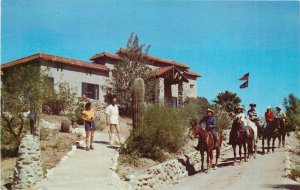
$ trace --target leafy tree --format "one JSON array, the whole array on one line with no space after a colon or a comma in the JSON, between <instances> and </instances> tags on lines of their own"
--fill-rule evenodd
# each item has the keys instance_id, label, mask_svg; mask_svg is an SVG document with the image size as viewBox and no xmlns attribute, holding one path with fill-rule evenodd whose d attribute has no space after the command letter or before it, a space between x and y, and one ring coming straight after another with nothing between
<instances>
[{"instance_id":1,"label":"leafy tree","mask_svg":"<svg viewBox=\"0 0 300 190\"><path fill-rule=\"evenodd\" d=\"M2 129L9 133L12 138L19 144L22 137L28 125L28 120L26 118L24 113L30 110L38 110L47 100L51 95L53 91L48 77L47 76L47 70L42 70L38 67L32 66L21 66L4 72L3 79L3 83L1 88L2 92L2 96L1 123Z\"/></svg>"},{"instance_id":2,"label":"leafy tree","mask_svg":"<svg viewBox=\"0 0 300 190\"><path fill-rule=\"evenodd\" d=\"M136 78L140 78L144 79L146 87L146 100L150 100L153 99L153 94L155 91L153 87L155 84L152 79L147 80L152 69L147 65L150 63L148 58L147 60L147 55L150 45L145 48L145 44L139 44L139 38L135 35L131 34L128 40L127 45L125 49L120 49L119 53L120 60L115 66L112 77L111 89L107 92L115 95L118 100L119 104L123 106L129 111L131 107L131 99L132 87Z\"/></svg>"},{"instance_id":3,"label":"leafy tree","mask_svg":"<svg viewBox=\"0 0 300 190\"><path fill-rule=\"evenodd\" d=\"M226 92L222 92L217 95L215 100L214 101L220 108L225 110L225 111L229 113L234 112L234 111L239 104L241 103L241 99L236 95L238 94L228 91L224 91Z\"/></svg>"},{"instance_id":4,"label":"leafy tree","mask_svg":"<svg viewBox=\"0 0 300 190\"><path fill-rule=\"evenodd\" d=\"M300 130L300 99L293 94L289 94L288 98L284 98L284 105L286 109L286 113L287 119L286 117L287 125L293 129Z\"/></svg>"},{"instance_id":5,"label":"leafy tree","mask_svg":"<svg viewBox=\"0 0 300 190\"><path fill-rule=\"evenodd\" d=\"M185 118L186 122L186 125L190 125L189 124L191 120L196 119L198 121L199 121L201 117L205 116L206 114L207 109L211 107L207 99L203 97L198 97L196 98L187 98L184 103L184 105L181 109L180 108L182 117Z\"/></svg>"},{"instance_id":6,"label":"leafy tree","mask_svg":"<svg viewBox=\"0 0 300 190\"><path fill-rule=\"evenodd\" d=\"M60 113L68 111L69 108L73 108L71 107L75 105L74 104L76 98L76 94L75 89L70 86L67 82L61 82L56 85L57 87L49 98L49 99L43 106L43 112L50 114L52 114L59 115Z\"/></svg>"}]
</instances>

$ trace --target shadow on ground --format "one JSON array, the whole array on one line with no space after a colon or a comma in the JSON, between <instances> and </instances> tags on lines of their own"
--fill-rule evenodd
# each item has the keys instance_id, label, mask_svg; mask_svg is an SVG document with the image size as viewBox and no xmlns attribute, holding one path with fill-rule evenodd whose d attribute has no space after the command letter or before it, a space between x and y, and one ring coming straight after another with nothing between
<instances>
[{"instance_id":1,"label":"shadow on ground","mask_svg":"<svg viewBox=\"0 0 300 190\"><path fill-rule=\"evenodd\" d=\"M269 185L265 186L268 188L277 189L283 189L294 190L298 190L300 189L300 185L294 184L295 185L291 184L284 184L282 185Z\"/></svg>"}]
</instances>

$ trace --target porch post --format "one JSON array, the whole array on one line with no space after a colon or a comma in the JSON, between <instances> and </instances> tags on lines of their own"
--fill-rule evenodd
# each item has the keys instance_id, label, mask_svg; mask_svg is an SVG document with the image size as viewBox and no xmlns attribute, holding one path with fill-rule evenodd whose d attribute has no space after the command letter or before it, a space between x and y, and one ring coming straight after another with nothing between
<instances>
[{"instance_id":1,"label":"porch post","mask_svg":"<svg viewBox=\"0 0 300 190\"><path fill-rule=\"evenodd\" d=\"M162 104L163 106L164 102L165 96L164 98L165 94L164 89L164 78L160 78L158 79L159 81L159 86L158 84L159 88L158 99L159 104Z\"/></svg>"},{"instance_id":2,"label":"porch post","mask_svg":"<svg viewBox=\"0 0 300 190\"><path fill-rule=\"evenodd\" d=\"M184 106L183 105L183 97L184 96L183 92L184 94L183 84L182 80L178 85L178 107Z\"/></svg>"}]
</instances>

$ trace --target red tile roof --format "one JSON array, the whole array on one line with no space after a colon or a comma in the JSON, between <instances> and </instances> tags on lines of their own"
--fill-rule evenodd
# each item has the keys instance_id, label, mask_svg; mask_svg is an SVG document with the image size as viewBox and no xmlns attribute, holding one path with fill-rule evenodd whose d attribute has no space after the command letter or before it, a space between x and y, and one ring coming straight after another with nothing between
<instances>
[{"instance_id":1,"label":"red tile roof","mask_svg":"<svg viewBox=\"0 0 300 190\"><path fill-rule=\"evenodd\" d=\"M9 68L10 67L21 64L26 63L33 60L37 59L41 59L54 62L59 62L59 63L75 67L89 69L97 70L98 71L109 72L109 70L106 66L98 64L81 61L58 56L46 54L44 53L39 53L30 56L19 59L3 64L1 64L1 69Z\"/></svg>"},{"instance_id":2,"label":"red tile roof","mask_svg":"<svg viewBox=\"0 0 300 190\"><path fill-rule=\"evenodd\" d=\"M187 69L189 68L186 64L169 60L156 57L148 55L147 54L147 58L151 61L154 61L168 65L172 65L182 68ZM114 59L119 60L120 58L118 54L118 53L124 53L124 49L120 49L117 53L117 54L115 54L104 52L94 55L91 59L92 60L94 60L98 58L105 57L113 58Z\"/></svg>"},{"instance_id":3,"label":"red tile roof","mask_svg":"<svg viewBox=\"0 0 300 190\"><path fill-rule=\"evenodd\" d=\"M158 68L152 71L149 76L151 77L149 78L155 77L159 77L171 70L174 69L182 76L184 81L188 82L188 79L174 66L168 66L166 67Z\"/></svg>"},{"instance_id":4,"label":"red tile roof","mask_svg":"<svg viewBox=\"0 0 300 190\"><path fill-rule=\"evenodd\" d=\"M118 55L116 54L114 54L106 52L103 52L99 53L90 58L90 60L94 60L100 57L108 57L113 58L119 60L120 59Z\"/></svg>"},{"instance_id":5,"label":"red tile roof","mask_svg":"<svg viewBox=\"0 0 300 190\"><path fill-rule=\"evenodd\" d=\"M191 71L185 71L184 74L185 75L196 77L201 77L201 75L195 72Z\"/></svg>"}]
</instances>

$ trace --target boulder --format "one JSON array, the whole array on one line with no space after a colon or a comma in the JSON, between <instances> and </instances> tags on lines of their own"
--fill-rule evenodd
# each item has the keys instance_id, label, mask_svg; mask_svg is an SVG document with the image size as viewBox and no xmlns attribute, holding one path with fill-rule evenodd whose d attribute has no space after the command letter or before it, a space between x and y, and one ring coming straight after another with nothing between
<instances>
[{"instance_id":1,"label":"boulder","mask_svg":"<svg viewBox=\"0 0 300 190\"><path fill-rule=\"evenodd\" d=\"M71 122L68 120L66 119L62 121L61 126L61 132L65 132L69 133L71 129Z\"/></svg>"}]
</instances>

